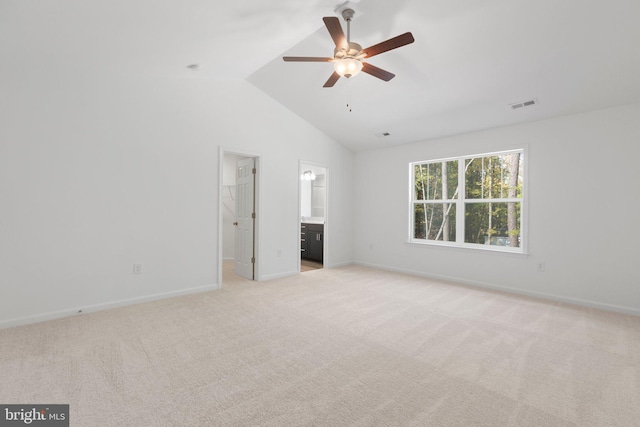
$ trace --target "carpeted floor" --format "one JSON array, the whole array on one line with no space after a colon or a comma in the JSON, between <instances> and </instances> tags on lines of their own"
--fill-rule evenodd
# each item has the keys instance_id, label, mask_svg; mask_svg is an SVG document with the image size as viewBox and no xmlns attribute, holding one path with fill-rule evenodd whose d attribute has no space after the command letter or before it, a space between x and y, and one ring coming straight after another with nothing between
<instances>
[{"instance_id":1,"label":"carpeted floor","mask_svg":"<svg viewBox=\"0 0 640 427\"><path fill-rule=\"evenodd\" d=\"M268 282L252 282L236 278L225 268L222 290L169 299L0 331L0 403L70 403L71 426L306 426L633 426L640 425L640 318L470 288L355 266L336 269L322 269Z\"/></svg>"}]
</instances>

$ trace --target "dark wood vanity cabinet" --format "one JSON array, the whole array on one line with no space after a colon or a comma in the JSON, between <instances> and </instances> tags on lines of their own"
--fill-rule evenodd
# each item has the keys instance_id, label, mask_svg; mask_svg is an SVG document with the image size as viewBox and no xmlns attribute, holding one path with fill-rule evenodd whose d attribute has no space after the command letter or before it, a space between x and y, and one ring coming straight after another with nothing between
<instances>
[{"instance_id":1,"label":"dark wood vanity cabinet","mask_svg":"<svg viewBox=\"0 0 640 427\"><path fill-rule=\"evenodd\" d=\"M323 261L323 240L324 224L317 224L301 223L301 258L315 261L322 263Z\"/></svg>"}]
</instances>

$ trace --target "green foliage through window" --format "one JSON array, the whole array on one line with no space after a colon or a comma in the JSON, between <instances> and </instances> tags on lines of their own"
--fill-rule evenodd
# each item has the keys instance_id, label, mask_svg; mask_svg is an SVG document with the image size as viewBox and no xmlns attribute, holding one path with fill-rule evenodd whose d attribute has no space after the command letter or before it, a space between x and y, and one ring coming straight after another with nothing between
<instances>
[{"instance_id":1,"label":"green foliage through window","mask_svg":"<svg viewBox=\"0 0 640 427\"><path fill-rule=\"evenodd\" d=\"M507 152L417 163L412 163L412 241L429 241L456 242L462 244L501 246L515 248L522 248L522 216L524 177L523 173L524 159L524 152L519 150Z\"/></svg>"}]
</instances>

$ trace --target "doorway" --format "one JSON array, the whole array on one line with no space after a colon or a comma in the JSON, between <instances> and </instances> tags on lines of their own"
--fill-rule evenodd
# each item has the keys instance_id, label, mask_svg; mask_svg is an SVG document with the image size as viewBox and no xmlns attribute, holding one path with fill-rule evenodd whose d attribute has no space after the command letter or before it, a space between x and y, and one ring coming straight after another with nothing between
<instances>
[{"instance_id":1,"label":"doorway","mask_svg":"<svg viewBox=\"0 0 640 427\"><path fill-rule=\"evenodd\" d=\"M327 257L327 193L328 183L327 168L321 165L301 161L299 165L299 178L300 238L300 257L299 272L305 272L325 268Z\"/></svg>"},{"instance_id":2,"label":"doorway","mask_svg":"<svg viewBox=\"0 0 640 427\"><path fill-rule=\"evenodd\" d=\"M220 159L219 232L218 284L254 280L258 279L258 255L257 247L258 229L259 157L248 153L240 153L233 151L227 151L220 148Z\"/></svg>"}]
</instances>

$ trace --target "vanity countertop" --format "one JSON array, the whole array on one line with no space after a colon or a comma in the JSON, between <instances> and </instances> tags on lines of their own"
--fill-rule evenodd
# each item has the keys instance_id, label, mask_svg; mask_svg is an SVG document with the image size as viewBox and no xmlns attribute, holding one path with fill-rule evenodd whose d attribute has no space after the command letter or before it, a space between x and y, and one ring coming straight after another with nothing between
<instances>
[{"instance_id":1,"label":"vanity countertop","mask_svg":"<svg viewBox=\"0 0 640 427\"><path fill-rule=\"evenodd\" d=\"M303 218L302 220L301 218L301 223L312 224L324 224L324 218Z\"/></svg>"}]
</instances>

